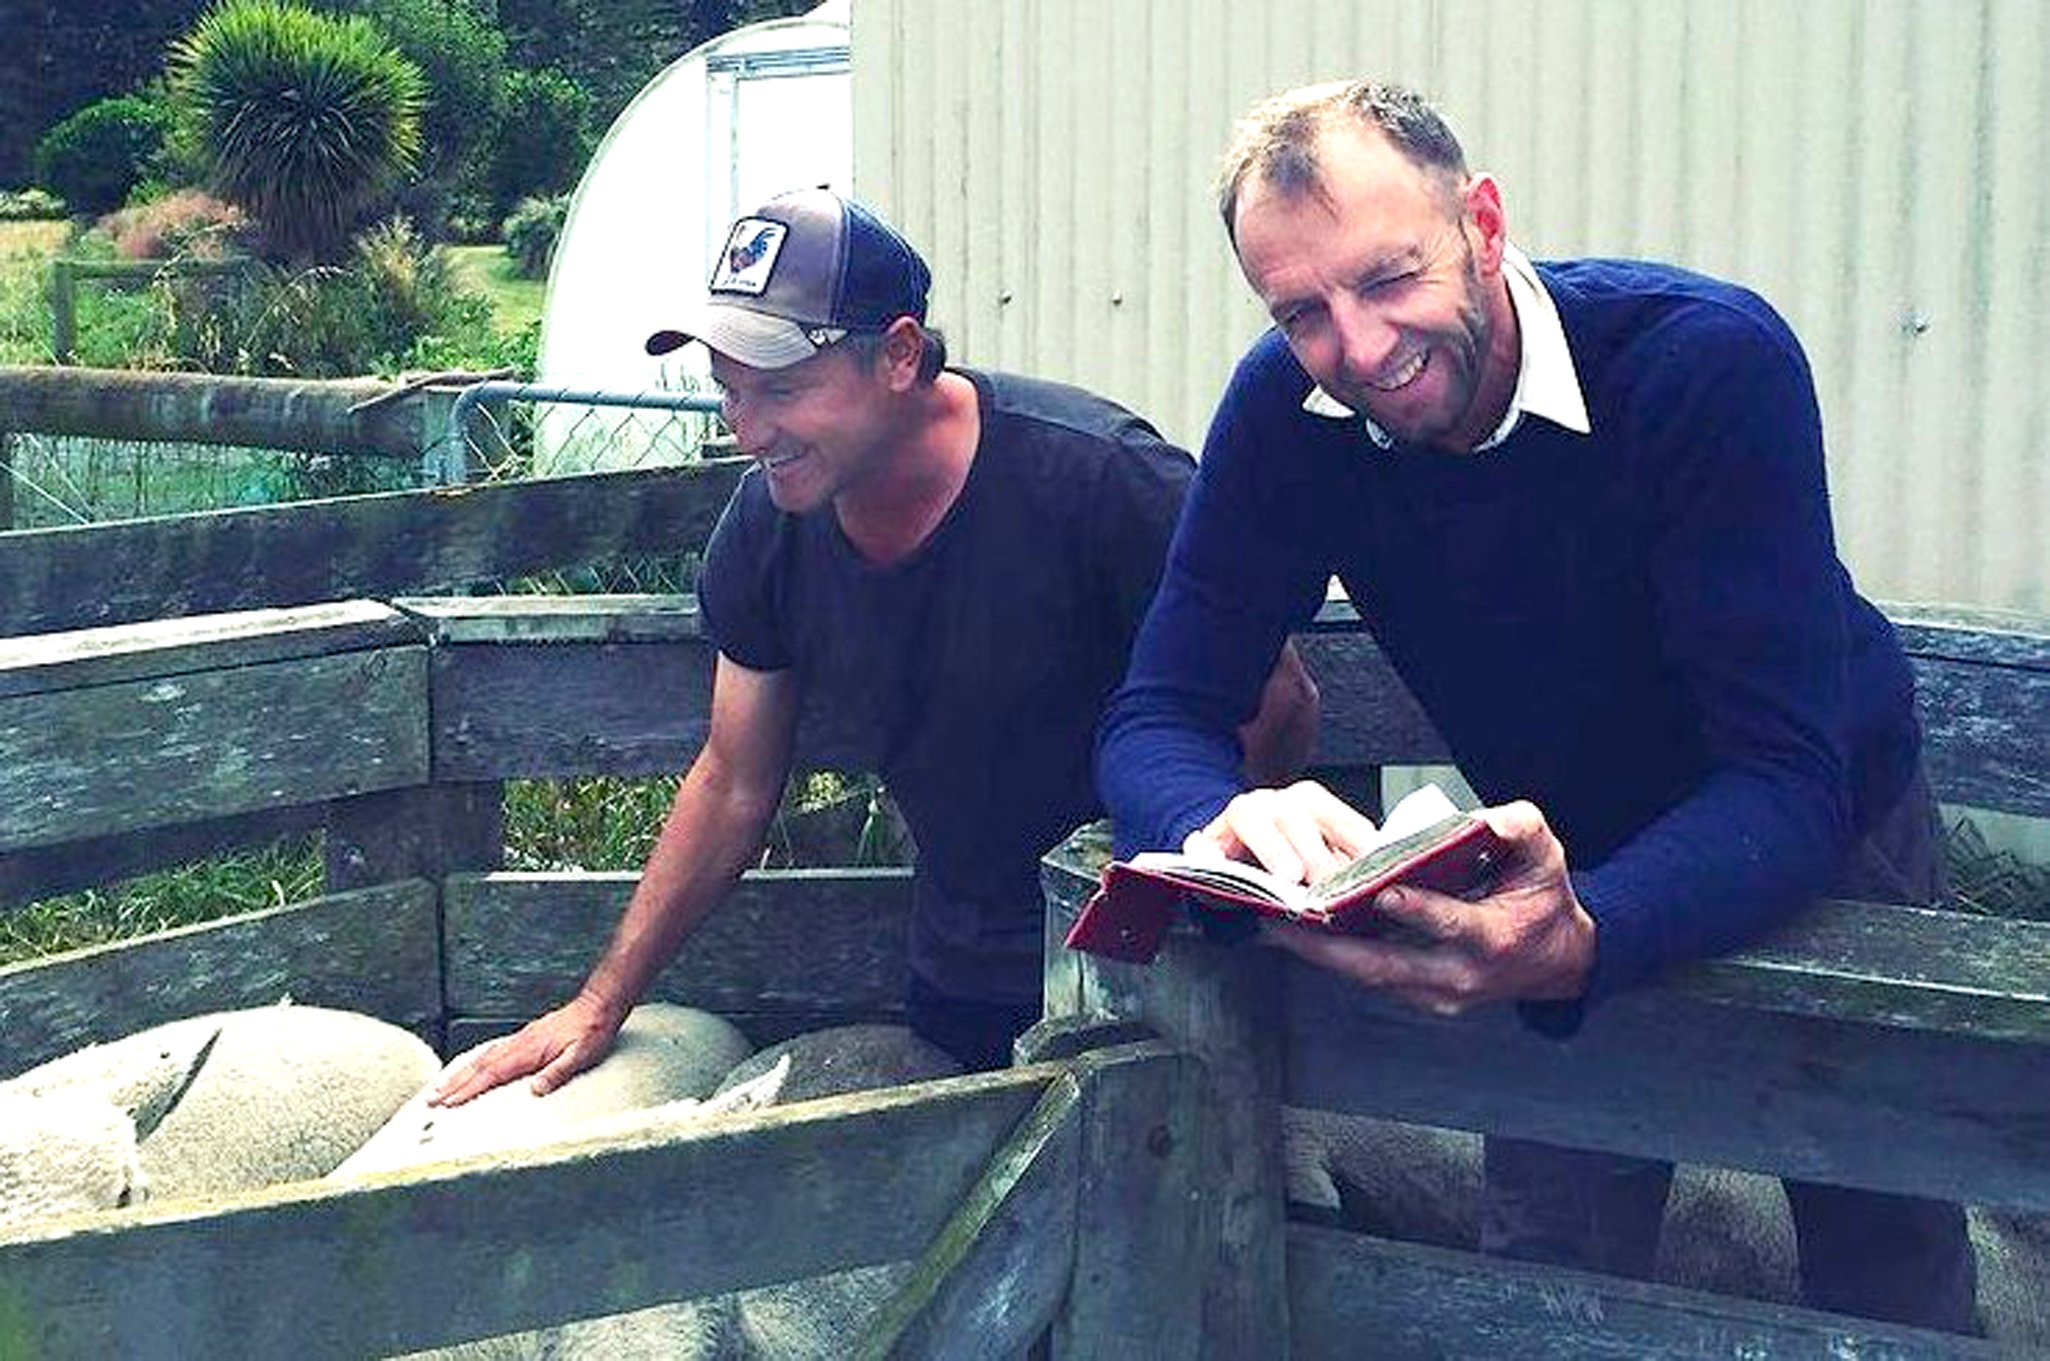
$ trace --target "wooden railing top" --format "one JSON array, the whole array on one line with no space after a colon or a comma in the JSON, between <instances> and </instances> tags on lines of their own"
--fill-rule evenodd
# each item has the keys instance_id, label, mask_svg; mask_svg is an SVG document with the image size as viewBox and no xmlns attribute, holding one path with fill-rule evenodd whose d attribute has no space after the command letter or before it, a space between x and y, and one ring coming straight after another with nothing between
<instances>
[{"instance_id":1,"label":"wooden railing top","mask_svg":"<svg viewBox=\"0 0 2050 1361\"><path fill-rule=\"evenodd\" d=\"M0 406L7 430L112 439L236 446L405 459L415 458L435 440L453 394L436 398L375 378L312 380L59 366L0 366ZM73 274L100 273L73 265Z\"/></svg>"},{"instance_id":2,"label":"wooden railing top","mask_svg":"<svg viewBox=\"0 0 2050 1361\"><path fill-rule=\"evenodd\" d=\"M0 533L0 635L38 634L197 614L426 593L631 555L674 555L703 546L747 462L743 459L574 477L391 493L64 528Z\"/></svg>"}]
</instances>

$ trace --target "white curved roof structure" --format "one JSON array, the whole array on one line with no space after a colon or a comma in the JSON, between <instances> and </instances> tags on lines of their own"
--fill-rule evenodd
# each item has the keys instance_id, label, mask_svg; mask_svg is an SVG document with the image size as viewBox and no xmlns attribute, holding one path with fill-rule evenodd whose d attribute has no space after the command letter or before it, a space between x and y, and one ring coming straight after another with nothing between
<instances>
[{"instance_id":1,"label":"white curved roof structure","mask_svg":"<svg viewBox=\"0 0 2050 1361\"><path fill-rule=\"evenodd\" d=\"M674 323L681 309L702 295L712 256L737 213L783 190L816 184L847 191L853 178L848 0L831 0L805 16L750 25L713 39L665 68L634 99L609 129L577 186L551 268L541 329L537 380L545 385L614 390L696 390L704 381L707 358L697 345L656 360L642 350L648 333ZM682 461L690 457L712 423L654 412L631 416L617 409L544 405L536 435L535 472L544 475Z\"/></svg>"}]
</instances>

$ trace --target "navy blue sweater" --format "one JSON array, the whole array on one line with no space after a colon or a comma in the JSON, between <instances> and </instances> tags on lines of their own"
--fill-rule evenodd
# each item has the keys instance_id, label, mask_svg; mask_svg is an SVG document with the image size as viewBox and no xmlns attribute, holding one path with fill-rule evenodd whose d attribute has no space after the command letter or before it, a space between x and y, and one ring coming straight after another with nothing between
<instances>
[{"instance_id":1,"label":"navy blue sweater","mask_svg":"<svg viewBox=\"0 0 2050 1361\"><path fill-rule=\"evenodd\" d=\"M1735 286L1641 262L1591 260L1539 266L1562 320L1592 422L1586 437L1528 415L1505 443L1476 455L1373 444L1359 423L1304 413L1311 381L1273 331L1242 360L1216 414L1157 596L1100 733L1097 775L1123 851L1178 844L1240 790L1234 728L1249 713L1283 636L1311 619L1334 572L1486 802L1535 801L1564 842L1576 892L1599 926L1594 993L1632 982L1673 962L1733 947L1828 884L1858 832L1903 789L1917 756L1910 673L1890 625L1854 589L1834 550L1813 381L1794 335L1763 300Z\"/></svg>"}]
</instances>

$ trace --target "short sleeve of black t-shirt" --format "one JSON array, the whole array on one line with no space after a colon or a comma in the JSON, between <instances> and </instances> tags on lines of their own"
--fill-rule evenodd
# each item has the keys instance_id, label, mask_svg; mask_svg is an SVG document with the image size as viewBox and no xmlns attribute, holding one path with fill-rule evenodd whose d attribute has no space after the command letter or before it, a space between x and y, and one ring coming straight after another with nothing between
<instances>
[{"instance_id":1,"label":"short sleeve of black t-shirt","mask_svg":"<svg viewBox=\"0 0 2050 1361\"><path fill-rule=\"evenodd\" d=\"M699 593L707 625L722 654L750 669L797 671L808 710L882 776L908 821L921 853L910 951L913 970L948 995L1018 1001L1038 996L1041 922L1037 859L1075 826L1100 814L1089 769L1095 721L1123 672L1131 641L1154 588L1194 462L1131 412L1077 389L1012 376L963 371L978 389L982 438L961 495L926 543L903 562L877 569L854 553L829 509L801 517L777 512L757 471L744 477L709 544Z\"/></svg>"}]
</instances>

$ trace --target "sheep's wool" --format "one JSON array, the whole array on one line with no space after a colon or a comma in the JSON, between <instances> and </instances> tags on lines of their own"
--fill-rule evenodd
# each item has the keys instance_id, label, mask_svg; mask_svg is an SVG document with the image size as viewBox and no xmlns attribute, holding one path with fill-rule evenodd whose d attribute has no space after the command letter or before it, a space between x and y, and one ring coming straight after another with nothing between
<instances>
[{"instance_id":1,"label":"sheep's wool","mask_svg":"<svg viewBox=\"0 0 2050 1361\"><path fill-rule=\"evenodd\" d=\"M0 1233L54 1215L109 1209L141 1200L145 1186L132 1117L95 1093L63 1089L41 1094L0 1091Z\"/></svg>"}]
</instances>

